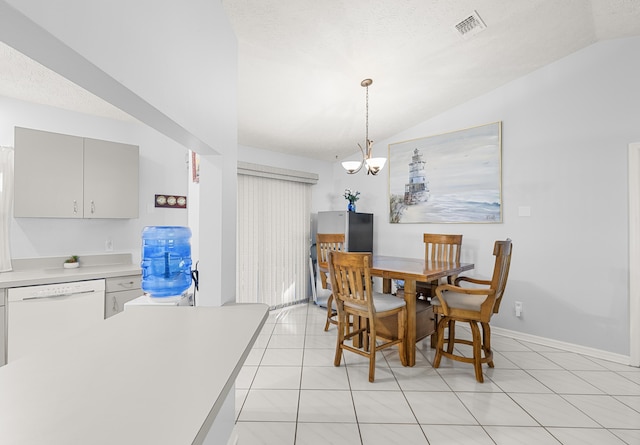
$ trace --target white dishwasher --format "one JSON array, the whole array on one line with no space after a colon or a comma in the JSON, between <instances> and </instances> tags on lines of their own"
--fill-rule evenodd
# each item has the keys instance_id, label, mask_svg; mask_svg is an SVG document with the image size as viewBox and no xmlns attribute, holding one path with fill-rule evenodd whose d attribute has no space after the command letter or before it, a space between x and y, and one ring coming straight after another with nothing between
<instances>
[{"instance_id":1,"label":"white dishwasher","mask_svg":"<svg viewBox=\"0 0 640 445\"><path fill-rule=\"evenodd\" d=\"M9 363L20 357L46 347L65 338L78 333L100 322L104 322L105 279L20 287L7 289L7 351Z\"/></svg>"}]
</instances>

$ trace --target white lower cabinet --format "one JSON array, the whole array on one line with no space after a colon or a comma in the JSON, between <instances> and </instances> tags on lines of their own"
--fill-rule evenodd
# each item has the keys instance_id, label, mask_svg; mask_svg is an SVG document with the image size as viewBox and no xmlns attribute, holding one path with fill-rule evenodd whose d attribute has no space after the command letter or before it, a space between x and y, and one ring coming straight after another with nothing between
<instances>
[{"instance_id":1,"label":"white lower cabinet","mask_svg":"<svg viewBox=\"0 0 640 445\"><path fill-rule=\"evenodd\" d=\"M105 308L105 319L110 317L120 312L124 309L124 304L129 301L141 296L143 293L141 289L141 275L132 275L130 276L107 278L106 281Z\"/></svg>"},{"instance_id":2,"label":"white lower cabinet","mask_svg":"<svg viewBox=\"0 0 640 445\"><path fill-rule=\"evenodd\" d=\"M68 341L85 330L104 323L105 279L95 279L37 285L12 287L7 289L7 359L9 364L20 358Z\"/></svg>"}]
</instances>

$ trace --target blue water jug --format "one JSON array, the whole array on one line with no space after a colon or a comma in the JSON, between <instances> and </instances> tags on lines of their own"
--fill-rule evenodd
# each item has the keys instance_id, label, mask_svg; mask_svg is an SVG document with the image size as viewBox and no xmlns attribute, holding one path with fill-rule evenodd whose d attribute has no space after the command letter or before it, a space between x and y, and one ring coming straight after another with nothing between
<instances>
[{"instance_id":1,"label":"blue water jug","mask_svg":"<svg viewBox=\"0 0 640 445\"><path fill-rule=\"evenodd\" d=\"M143 291L155 298L163 298L182 295L191 285L192 278L191 273L192 262L190 240L192 233L188 227L178 226L148 226L143 229L142 236L142 278L141 285Z\"/></svg>"}]
</instances>

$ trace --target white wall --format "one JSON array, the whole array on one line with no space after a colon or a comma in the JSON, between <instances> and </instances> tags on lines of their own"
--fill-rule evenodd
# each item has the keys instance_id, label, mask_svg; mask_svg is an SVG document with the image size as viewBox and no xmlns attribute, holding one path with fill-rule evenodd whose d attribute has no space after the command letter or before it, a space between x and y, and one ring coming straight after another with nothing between
<instances>
[{"instance_id":1,"label":"white wall","mask_svg":"<svg viewBox=\"0 0 640 445\"><path fill-rule=\"evenodd\" d=\"M202 0L187 0L175 2L112 0L108 2L86 2L82 0L58 0L55 5L45 0L0 0L4 16L11 15L11 20L5 20L0 32L7 43L125 111L151 127L201 154L201 181L199 187L200 205L198 227L202 228L194 242L200 246L200 304L216 306L235 299L236 162L237 146L237 41L221 3Z\"/></svg>"},{"instance_id":2,"label":"white wall","mask_svg":"<svg viewBox=\"0 0 640 445\"><path fill-rule=\"evenodd\" d=\"M114 253L131 253L136 263L140 261L141 235L142 229L148 225L187 225L187 210L154 208L154 194L187 194L187 178L186 149L173 141L144 125L133 122L126 122L96 117L51 107L0 97L0 145L13 146L14 138L14 126L18 126L85 137L108 140L140 146L140 188L139 193L140 211L138 219L108 220L37 218L13 218L11 226L11 246L12 258L21 258L96 254L105 253L105 242L107 238L112 240Z\"/></svg>"},{"instance_id":3,"label":"white wall","mask_svg":"<svg viewBox=\"0 0 640 445\"><path fill-rule=\"evenodd\" d=\"M423 256L422 232L463 233L463 260L476 263L476 275L488 277L492 269L492 244L496 239L513 238L514 250L510 277L501 312L492 320L494 326L629 356L629 305L627 152L629 143L640 140L640 91L637 74L640 70L640 37L600 42L533 73L375 145L375 155L388 155L388 144L457 130L497 121L503 121L502 164L503 194L503 224L388 224L387 171L380 177L338 174L341 165L335 164L334 209L341 209L346 205L340 194L347 185L362 192L357 211L375 213L375 244L378 254ZM515 300L524 302L523 318L515 318L513 307ZM518 217L518 206L531 206L531 217Z\"/></svg>"}]
</instances>

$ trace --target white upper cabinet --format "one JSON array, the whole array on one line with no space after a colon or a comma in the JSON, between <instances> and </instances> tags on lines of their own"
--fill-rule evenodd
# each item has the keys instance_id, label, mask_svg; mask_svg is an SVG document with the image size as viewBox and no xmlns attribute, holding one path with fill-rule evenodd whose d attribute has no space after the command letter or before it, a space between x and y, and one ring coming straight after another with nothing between
<instances>
[{"instance_id":1,"label":"white upper cabinet","mask_svg":"<svg viewBox=\"0 0 640 445\"><path fill-rule=\"evenodd\" d=\"M137 146L85 138L84 143L84 218L137 218L139 210L138 185L139 152Z\"/></svg>"},{"instance_id":2,"label":"white upper cabinet","mask_svg":"<svg viewBox=\"0 0 640 445\"><path fill-rule=\"evenodd\" d=\"M46 217L83 218L83 138L15 127L14 178L14 217Z\"/></svg>"},{"instance_id":3,"label":"white upper cabinet","mask_svg":"<svg viewBox=\"0 0 640 445\"><path fill-rule=\"evenodd\" d=\"M14 174L15 180L14 217L91 218L137 218L139 210L138 189L139 150L137 146L16 127L15 132Z\"/></svg>"}]
</instances>

